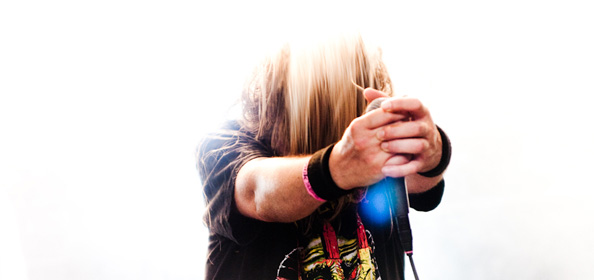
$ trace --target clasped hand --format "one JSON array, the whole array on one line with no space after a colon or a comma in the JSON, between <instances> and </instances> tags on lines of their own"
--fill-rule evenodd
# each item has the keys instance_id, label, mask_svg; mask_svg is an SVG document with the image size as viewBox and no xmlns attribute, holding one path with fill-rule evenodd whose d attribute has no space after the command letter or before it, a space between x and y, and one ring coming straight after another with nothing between
<instances>
[{"instance_id":1,"label":"clasped hand","mask_svg":"<svg viewBox=\"0 0 594 280\"><path fill-rule=\"evenodd\" d=\"M349 189L371 185L386 177L402 177L430 170L437 166L441 157L442 144L440 135L432 119L429 111L419 99L408 97L391 97L381 103L381 107L354 119L346 130L340 141L336 143L329 160L330 169L333 179L340 188ZM372 89L365 89L364 94L368 102L380 97L388 97L385 93Z\"/></svg>"}]
</instances>

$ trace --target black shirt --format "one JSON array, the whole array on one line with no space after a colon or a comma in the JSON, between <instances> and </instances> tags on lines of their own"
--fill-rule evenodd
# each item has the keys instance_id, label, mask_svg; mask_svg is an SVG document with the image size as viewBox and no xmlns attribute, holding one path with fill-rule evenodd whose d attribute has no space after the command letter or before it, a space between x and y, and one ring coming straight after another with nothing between
<instances>
[{"instance_id":1,"label":"black shirt","mask_svg":"<svg viewBox=\"0 0 594 280\"><path fill-rule=\"evenodd\" d=\"M372 201L364 199L360 204L354 204L342 211L336 219L329 223L322 219L307 231L298 223L269 223L256 220L241 215L236 208L234 198L235 177L243 164L256 157L271 157L275 154L267 147L249 135L241 132L239 125L235 122L229 122L218 133L207 135L199 148L198 168L201 176L206 203L205 222L210 231L208 255L206 266L206 279L252 279L256 280L269 279L307 279L318 277L325 279L339 275L345 279L404 279L404 254L397 237L389 223L379 223L370 219L365 215L359 215L360 209ZM442 180L438 185L425 193L409 195L410 206L421 211L433 210L440 203L444 188L444 184ZM328 202L321 207L331 211L332 203ZM374 276L369 278L364 278L366 273Z\"/></svg>"}]
</instances>

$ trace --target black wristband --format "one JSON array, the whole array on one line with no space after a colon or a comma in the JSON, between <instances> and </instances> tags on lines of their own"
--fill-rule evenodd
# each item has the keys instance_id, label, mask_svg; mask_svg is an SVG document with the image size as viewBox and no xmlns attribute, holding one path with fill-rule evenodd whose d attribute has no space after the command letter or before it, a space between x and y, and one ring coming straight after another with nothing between
<instances>
[{"instance_id":1,"label":"black wristband","mask_svg":"<svg viewBox=\"0 0 594 280\"><path fill-rule=\"evenodd\" d=\"M438 165L433 169L426 172L417 172L421 175L427 177L434 177L438 176L444 172L448 166L450 162L451 158L451 144L449 139L443 130L438 126L436 126L440 134L442 142L442 153L440 161Z\"/></svg>"},{"instance_id":2,"label":"black wristband","mask_svg":"<svg viewBox=\"0 0 594 280\"><path fill-rule=\"evenodd\" d=\"M309 182L313 191L318 197L328 201L336 199L351 192L350 190L345 190L337 186L332 178L329 167L329 158L334 145L333 144L325 148L314 153L309 162L307 168L307 174Z\"/></svg>"}]
</instances>

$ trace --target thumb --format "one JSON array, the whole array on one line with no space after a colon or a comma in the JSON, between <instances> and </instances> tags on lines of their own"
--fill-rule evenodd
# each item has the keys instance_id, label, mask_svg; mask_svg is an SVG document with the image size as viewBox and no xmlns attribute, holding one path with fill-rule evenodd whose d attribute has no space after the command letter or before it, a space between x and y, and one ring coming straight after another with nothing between
<instances>
[{"instance_id":1,"label":"thumb","mask_svg":"<svg viewBox=\"0 0 594 280\"><path fill-rule=\"evenodd\" d=\"M381 97L389 97L389 95L380 91L370 88L368 88L363 91L364 96L368 103L370 103L374 100Z\"/></svg>"}]
</instances>

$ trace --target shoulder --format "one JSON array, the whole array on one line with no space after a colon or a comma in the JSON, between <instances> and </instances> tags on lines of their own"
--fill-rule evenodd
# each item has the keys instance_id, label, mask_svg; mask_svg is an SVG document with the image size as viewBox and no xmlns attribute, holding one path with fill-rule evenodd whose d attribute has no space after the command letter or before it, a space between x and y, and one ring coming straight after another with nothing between
<instances>
[{"instance_id":1,"label":"shoulder","mask_svg":"<svg viewBox=\"0 0 594 280\"><path fill-rule=\"evenodd\" d=\"M237 149L234 147L238 144L240 126L236 121L229 121L224 124L217 130L207 134L201 139L196 151L197 163L197 168L201 176L202 180L204 180L212 175L212 170L221 169L230 163L232 159L237 157Z\"/></svg>"},{"instance_id":2,"label":"shoulder","mask_svg":"<svg viewBox=\"0 0 594 280\"><path fill-rule=\"evenodd\" d=\"M226 173L227 171L234 172L249 160L259 157L269 157L273 154L270 147L255 137L254 133L242 127L240 123L236 119L225 123L217 130L204 136L199 143L197 150L197 167L203 180L217 173Z\"/></svg>"},{"instance_id":3,"label":"shoulder","mask_svg":"<svg viewBox=\"0 0 594 280\"><path fill-rule=\"evenodd\" d=\"M198 156L205 154L205 153L214 149L223 147L237 141L238 137L238 133L240 129L240 127L237 121L233 120L234 121L229 121L223 124L220 128L213 132L207 134L202 138L198 147Z\"/></svg>"}]
</instances>

